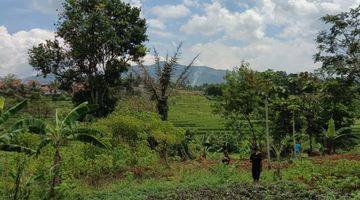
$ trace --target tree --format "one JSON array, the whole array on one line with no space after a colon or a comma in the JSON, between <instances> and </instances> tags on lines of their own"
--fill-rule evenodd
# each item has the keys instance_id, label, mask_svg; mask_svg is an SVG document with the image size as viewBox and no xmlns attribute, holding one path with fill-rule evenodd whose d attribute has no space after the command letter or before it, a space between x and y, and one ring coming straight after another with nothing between
<instances>
[{"instance_id":1,"label":"tree","mask_svg":"<svg viewBox=\"0 0 360 200\"><path fill-rule=\"evenodd\" d=\"M209 84L211 85L207 85L204 92L205 92L206 95L212 97L217 97L222 96L222 88L221 84Z\"/></svg>"},{"instance_id":2,"label":"tree","mask_svg":"<svg viewBox=\"0 0 360 200\"><path fill-rule=\"evenodd\" d=\"M64 146L70 141L78 141L86 143L89 143L102 148L106 148L105 144L96 137L100 133L94 129L84 128L78 128L76 125L76 121L78 120L91 110L86 101L75 108L70 112L67 115L64 119L60 120L57 109L55 115L55 124L49 124L41 120L37 119L27 119L21 120L15 124L12 128L13 131L19 131L21 130L40 135L42 136L42 140L37 149L37 153L38 155L45 146L50 145L55 149L52 168L53 176L51 182L50 197L57 199L58 195L56 191L55 192L56 187L60 185L61 181L60 165L62 160L60 151L62 146Z\"/></svg>"},{"instance_id":3,"label":"tree","mask_svg":"<svg viewBox=\"0 0 360 200\"><path fill-rule=\"evenodd\" d=\"M257 145L257 140L254 125L252 121L257 109L262 102L260 94L261 90L260 89L261 78L256 72L250 69L248 63L243 62L239 68L235 68L232 72L227 73L225 77L225 81L223 90L223 94L220 98L220 100L216 107L216 111L224 115L227 119L235 122L240 120L241 118L245 119L249 126L252 137L252 145Z\"/></svg>"},{"instance_id":4,"label":"tree","mask_svg":"<svg viewBox=\"0 0 360 200\"><path fill-rule=\"evenodd\" d=\"M82 90L78 92L80 98L74 98L76 105L86 100L91 104L95 104L99 106L96 112L96 116L104 116L113 110L116 102L114 95L112 95L112 90L121 83L121 73L125 72L129 66L129 61L137 61L146 54L146 49L143 43L147 40L146 29L146 21L140 17L140 9L118 0L66 0L63 5L64 10L60 15L56 28L57 28L55 40L49 40L29 50L29 63L38 71L43 75L53 74L60 84L60 89L70 90L74 84L82 85Z\"/></svg>"},{"instance_id":5,"label":"tree","mask_svg":"<svg viewBox=\"0 0 360 200\"><path fill-rule=\"evenodd\" d=\"M302 89L301 93L299 97L301 102L300 108L301 112L305 119L305 130L309 140L309 153L311 154L313 150L313 145L312 147L313 139L316 138L321 132L323 124L323 121L321 117L321 91L320 93L321 85L321 81L315 74L305 72L299 74L299 84Z\"/></svg>"},{"instance_id":6,"label":"tree","mask_svg":"<svg viewBox=\"0 0 360 200\"><path fill-rule=\"evenodd\" d=\"M316 41L318 45L318 53L314 57L316 62L322 62L322 69L331 74L335 73L336 75L346 76L348 81L352 81L355 79L360 78L360 28L360 5L349 11L334 15L325 15L321 20L330 26L328 30L321 31L318 35Z\"/></svg>"},{"instance_id":7,"label":"tree","mask_svg":"<svg viewBox=\"0 0 360 200\"><path fill-rule=\"evenodd\" d=\"M318 124L322 124L322 128L326 128L327 122L332 118L335 122L336 127L348 127L354 124L355 120L359 117L358 106L357 100L359 99L358 85L354 83L349 83L349 82L338 77L339 78L329 78L323 81L320 95L320 99L321 109L319 113L319 117L323 120Z\"/></svg>"},{"instance_id":8,"label":"tree","mask_svg":"<svg viewBox=\"0 0 360 200\"><path fill-rule=\"evenodd\" d=\"M173 84L172 83L173 76L175 71L178 64L178 61L181 55L181 51L182 43L180 43L177 48L173 56L166 56L165 62L161 62L161 59L156 49L154 49L156 70L156 76L155 78L150 75L146 67L139 61L139 65L142 70L143 76L143 80L145 84L153 99L155 99L157 111L163 121L166 121L168 117L168 100L172 93L174 89L184 84L184 82L187 78L190 70L193 64L200 55L195 56L188 66L187 65Z\"/></svg>"}]
</instances>

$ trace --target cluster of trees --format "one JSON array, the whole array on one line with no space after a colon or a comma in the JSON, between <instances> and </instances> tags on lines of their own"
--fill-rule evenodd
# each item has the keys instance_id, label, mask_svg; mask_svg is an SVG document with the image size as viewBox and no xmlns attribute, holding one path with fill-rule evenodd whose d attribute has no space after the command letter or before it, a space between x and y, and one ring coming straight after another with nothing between
<instances>
[{"instance_id":1,"label":"cluster of trees","mask_svg":"<svg viewBox=\"0 0 360 200\"><path fill-rule=\"evenodd\" d=\"M314 142L318 143L322 143L323 130L327 130L329 120L333 119L337 128L348 127L354 124L360 113L358 105L359 99L358 89L359 85L353 83L351 84L340 78L329 77L324 79L315 74L310 73L288 74L284 72L277 72L270 70L263 72L257 72L250 69L245 62L242 66L227 74L226 78L226 82L223 86L223 93L217 106L217 111L225 116L229 121L230 125L238 124L249 127L252 142L256 145L259 141L258 137L263 137L263 132L266 128L266 123L268 120L270 133L275 143L279 144L285 138L291 134L296 133L294 140L301 140L301 133L307 134L310 153L312 151ZM243 128L239 127L235 130L241 132ZM268 112L268 119L266 120L266 112Z\"/></svg>"},{"instance_id":2,"label":"cluster of trees","mask_svg":"<svg viewBox=\"0 0 360 200\"><path fill-rule=\"evenodd\" d=\"M359 98L360 58L359 17L360 6L349 11L335 15L327 15L321 19L330 26L329 30L320 32L316 41L318 45L318 53L314 56L315 62L321 62L322 67L314 73L306 72L295 74L290 74L269 70L262 72L258 72L251 69L248 63L244 62L241 66L228 73L225 78L226 83L222 85L222 94L219 102L216 107L216 111L224 115L233 129L240 133L246 123L250 130L253 146L259 145L264 129L267 134L267 148L270 152L269 133L277 147L290 135L294 144L303 139L301 132L307 135L310 153L312 152L314 142L322 144L329 153L341 146L350 147L357 143L356 137L349 127L354 124L355 120L359 117ZM330 134L323 130L334 129L342 129L337 136L333 130ZM329 142L329 136L338 141Z\"/></svg>"}]
</instances>

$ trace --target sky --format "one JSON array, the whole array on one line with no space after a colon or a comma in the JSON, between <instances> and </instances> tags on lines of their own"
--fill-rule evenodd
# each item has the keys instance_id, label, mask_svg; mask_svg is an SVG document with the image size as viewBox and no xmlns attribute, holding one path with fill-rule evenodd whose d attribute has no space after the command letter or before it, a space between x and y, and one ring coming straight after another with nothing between
<instances>
[{"instance_id":1,"label":"sky","mask_svg":"<svg viewBox=\"0 0 360 200\"><path fill-rule=\"evenodd\" d=\"M195 64L199 66L206 66L218 69L231 69L240 65L243 60L249 62L253 69L262 71L267 69L280 70L290 72L311 71L319 67L320 63L314 63L313 56L316 52L316 45L314 41L318 32L328 27L320 21L321 16L338 13L360 5L360 0L170 0L124 0L134 6L141 8L143 18L147 19L149 40L146 44L150 49L155 47L163 55L167 53L172 54L179 42L183 43L181 64L187 64L196 54L201 53ZM0 0L0 76L10 73L16 74L19 78L37 74L28 63L27 52L29 48L54 37L55 26L61 6L62 0ZM144 58L146 64L151 64L153 60L151 52Z\"/></svg>"}]
</instances>

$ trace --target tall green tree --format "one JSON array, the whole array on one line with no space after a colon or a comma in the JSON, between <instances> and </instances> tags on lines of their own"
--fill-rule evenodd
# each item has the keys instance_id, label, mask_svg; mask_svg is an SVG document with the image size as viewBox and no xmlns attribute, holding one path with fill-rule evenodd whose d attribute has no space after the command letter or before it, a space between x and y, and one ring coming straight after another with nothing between
<instances>
[{"instance_id":1,"label":"tall green tree","mask_svg":"<svg viewBox=\"0 0 360 200\"><path fill-rule=\"evenodd\" d=\"M322 31L318 34L316 41L318 46L318 53L314 57L316 62L322 62L322 67L327 73L340 75L346 77L350 81L360 78L360 27L360 5L355 8L351 9L347 12L343 12L335 15L327 15L322 17L322 21L330 27L326 30Z\"/></svg>"},{"instance_id":2,"label":"tall green tree","mask_svg":"<svg viewBox=\"0 0 360 200\"><path fill-rule=\"evenodd\" d=\"M260 96L261 91L260 80L261 78L254 70L250 69L249 64L244 61L241 66L228 73L225 77L225 82L223 86L223 94L220 98L220 100L216 107L217 112L221 113L225 118L232 121L237 122L244 118L249 127L252 137L251 141L253 146L257 145L257 139L255 127L253 122L256 118L254 117L256 113L257 109L262 102L261 95Z\"/></svg>"},{"instance_id":3,"label":"tall green tree","mask_svg":"<svg viewBox=\"0 0 360 200\"><path fill-rule=\"evenodd\" d=\"M33 119L33 118L21 120L15 124L12 128L13 132L22 130L42 136L42 140L37 149L37 153L38 155L45 146L50 145L55 149L53 160L52 171L52 177L50 191L50 197L56 199L59 197L55 188L61 184L61 175L60 168L62 160L61 153L61 147L65 146L69 141L77 141L85 143L89 143L102 148L106 148L106 145L102 141L97 138L101 134L96 130L88 128L81 128L77 127L76 122L87 113L92 109L89 107L87 102L81 104L68 113L65 118L61 120L58 115L58 113L56 110L55 117L55 124L50 124L38 119Z\"/></svg>"},{"instance_id":4,"label":"tall green tree","mask_svg":"<svg viewBox=\"0 0 360 200\"><path fill-rule=\"evenodd\" d=\"M55 39L46 41L46 42L34 47L29 50L29 63L38 71L43 75L53 74L60 83L60 89L70 90L74 84L81 85L82 90L78 91L74 100L76 104L87 101L91 104L95 104L99 106L96 115L101 116L105 115L113 110L116 102L113 91L121 82L121 73L125 72L129 66L130 61L137 61L146 54L146 49L144 43L148 38L146 34L146 21L140 17L140 9L132 6L119 0L65 0L62 11L56 25L57 30Z\"/></svg>"},{"instance_id":5,"label":"tall green tree","mask_svg":"<svg viewBox=\"0 0 360 200\"><path fill-rule=\"evenodd\" d=\"M305 131L308 136L309 140L309 152L311 153L313 150L313 140L317 138L321 132L325 121L321 117L321 81L315 74L305 72L299 74L299 83L302 90L301 94L299 96L301 102L300 107L300 114L304 117L305 121Z\"/></svg>"}]
</instances>

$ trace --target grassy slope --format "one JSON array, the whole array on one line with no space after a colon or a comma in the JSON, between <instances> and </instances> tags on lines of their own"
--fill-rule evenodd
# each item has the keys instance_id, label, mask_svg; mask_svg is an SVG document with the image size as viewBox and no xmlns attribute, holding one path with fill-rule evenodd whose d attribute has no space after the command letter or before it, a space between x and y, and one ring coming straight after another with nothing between
<instances>
[{"instance_id":1,"label":"grassy slope","mask_svg":"<svg viewBox=\"0 0 360 200\"><path fill-rule=\"evenodd\" d=\"M169 120L174 123L175 126L180 127L187 129L193 129L199 132L209 131L224 130L224 121L222 117L213 113L212 110L212 102L204 96L199 93L193 92L188 92L180 91L175 95L171 98L169 108L170 106L169 115Z\"/></svg>"}]
</instances>

